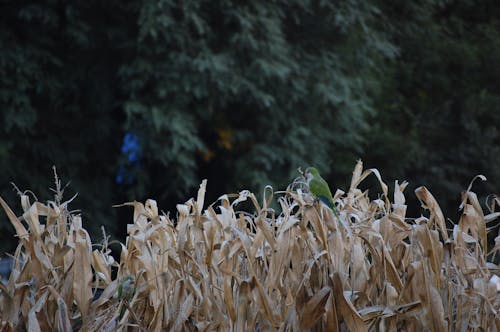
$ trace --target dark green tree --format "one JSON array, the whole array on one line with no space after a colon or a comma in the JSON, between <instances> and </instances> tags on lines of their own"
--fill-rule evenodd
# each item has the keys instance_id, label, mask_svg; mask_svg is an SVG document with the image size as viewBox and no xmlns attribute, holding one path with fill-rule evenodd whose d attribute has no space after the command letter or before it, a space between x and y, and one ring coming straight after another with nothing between
<instances>
[{"instance_id":1,"label":"dark green tree","mask_svg":"<svg viewBox=\"0 0 500 332\"><path fill-rule=\"evenodd\" d=\"M489 179L485 192L498 192L499 137L498 86L500 71L493 65L500 54L499 41L498 5L493 1L430 1L413 2L348 0L344 1L173 1L159 0L66 2L53 0L42 3L34 1L3 1L0 8L0 194L16 207L17 202L9 181L15 182L21 190L32 189L42 201L50 198L51 167L56 164L61 179L71 180L69 194L80 192L72 207L81 208L86 226L96 235L101 224L117 236L131 220L127 210L121 219L111 205L134 199L156 198L165 210L175 211L175 204L192 196L201 180L208 177L208 200L214 200L221 194L246 188L260 192L267 183L280 190L296 176L296 168L316 165L333 187L345 187L357 158L363 158L368 166L380 168L386 179L409 179L413 187L426 183L444 206L447 214L457 206L458 194L475 174L484 173ZM10 239L12 230L3 216L0 225L0 235Z\"/></svg>"},{"instance_id":2,"label":"dark green tree","mask_svg":"<svg viewBox=\"0 0 500 332\"><path fill-rule=\"evenodd\" d=\"M138 133L143 143L145 162L154 168L143 168L138 176L145 183L144 188L155 188L154 192L163 191L166 198L176 190L183 192L197 184L204 177L210 178L209 190L216 194L243 188L261 190L266 183L282 188L295 176L297 167L313 164L331 175L349 172L360 153L368 125L366 116L374 112L373 97L378 95L381 86L376 82L383 74L383 62L395 56L396 50L389 41L380 22L384 17L375 5L360 1L349 1L340 3L292 1L238 3L234 1L190 1L176 2L146 2L141 6L135 58L120 69L130 96L125 105L128 129Z\"/></svg>"},{"instance_id":3,"label":"dark green tree","mask_svg":"<svg viewBox=\"0 0 500 332\"><path fill-rule=\"evenodd\" d=\"M52 197L48 187L54 187L52 179L52 165L56 166L63 181L72 181L67 193L67 198L79 191L79 197L73 207L81 209L87 226L97 235L101 224L105 224L111 232L114 228L113 212L110 205L117 203L114 177L120 152L123 117L121 107L121 90L116 83L119 59L123 56L120 48L128 42L126 25L127 19L121 16L121 5L117 2L95 2L69 3L58 1L47 1L42 3L35 1L3 1L0 5L0 170L1 176L0 193L13 207L18 207L19 202L10 184L11 180L22 190L31 189L42 202ZM9 246L13 230L3 215L0 223L1 252Z\"/></svg>"},{"instance_id":4,"label":"dark green tree","mask_svg":"<svg viewBox=\"0 0 500 332\"><path fill-rule=\"evenodd\" d=\"M498 166L500 162L500 113L499 108L500 94L498 87L500 72L493 64L500 55L500 22L497 18L500 8L496 1L426 1L418 3L388 2L384 9L393 25L392 41L400 49L400 56L390 66L382 95L377 103L377 110L370 133L370 139L366 140L367 161L385 171L391 178L407 179L411 182L410 190L425 184L437 197L448 215L457 221L461 190L465 189L476 174L484 174L489 180L485 183L479 183L475 186L482 195L494 193L499 194L500 173Z\"/></svg>"}]
</instances>

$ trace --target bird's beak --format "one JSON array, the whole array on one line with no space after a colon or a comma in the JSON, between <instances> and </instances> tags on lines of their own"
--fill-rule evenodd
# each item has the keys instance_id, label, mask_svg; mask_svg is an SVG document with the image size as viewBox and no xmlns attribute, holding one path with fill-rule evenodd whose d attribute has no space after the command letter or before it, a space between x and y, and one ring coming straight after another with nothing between
<instances>
[{"instance_id":1,"label":"bird's beak","mask_svg":"<svg viewBox=\"0 0 500 332\"><path fill-rule=\"evenodd\" d=\"M304 174L304 176L307 182L309 182L310 181L312 177L310 172L307 170L306 170Z\"/></svg>"}]
</instances>

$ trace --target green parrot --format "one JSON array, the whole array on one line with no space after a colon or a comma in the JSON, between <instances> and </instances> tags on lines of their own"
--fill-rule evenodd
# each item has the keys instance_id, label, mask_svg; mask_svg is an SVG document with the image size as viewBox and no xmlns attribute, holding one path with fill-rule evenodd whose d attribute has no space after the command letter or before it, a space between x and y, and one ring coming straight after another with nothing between
<instances>
[{"instance_id":1,"label":"green parrot","mask_svg":"<svg viewBox=\"0 0 500 332\"><path fill-rule=\"evenodd\" d=\"M125 300L127 306L132 299L136 290L135 281L135 277L131 275L127 275L118 286L118 300L121 301ZM120 319L124 315L126 308L125 304L124 306L123 304L121 310L120 315Z\"/></svg>"},{"instance_id":2,"label":"green parrot","mask_svg":"<svg viewBox=\"0 0 500 332\"><path fill-rule=\"evenodd\" d=\"M306 169L305 174L306 180L310 191L316 198L320 200L330 208L337 214L338 213L333 201L333 197L328 184L320 175L318 171L315 167L310 167Z\"/></svg>"}]
</instances>

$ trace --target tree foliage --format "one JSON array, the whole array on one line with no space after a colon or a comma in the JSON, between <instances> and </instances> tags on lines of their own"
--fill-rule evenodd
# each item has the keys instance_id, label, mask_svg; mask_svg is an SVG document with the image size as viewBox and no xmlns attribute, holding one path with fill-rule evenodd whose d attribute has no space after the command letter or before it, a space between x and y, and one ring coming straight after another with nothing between
<instances>
[{"instance_id":1,"label":"tree foliage","mask_svg":"<svg viewBox=\"0 0 500 332\"><path fill-rule=\"evenodd\" d=\"M367 140L367 159L378 167L387 168L394 178L404 178L409 180L413 187L424 184L430 186L433 192L448 209L461 199L459 194L476 174L484 174L489 181L479 186L487 193L498 193L500 180L498 168L500 161L500 120L498 83L500 79L500 72L493 64L500 56L500 22L494 15L500 12L499 3L492 1L479 2L473 1L427 1L422 4L408 3L398 3L384 9L391 21L398 27L392 35L394 43L400 51L400 56L391 67L386 84L385 93L377 103L377 112L370 133L371 140ZM458 210L449 211L449 216L458 216Z\"/></svg>"},{"instance_id":2,"label":"tree foliage","mask_svg":"<svg viewBox=\"0 0 500 332\"><path fill-rule=\"evenodd\" d=\"M139 11L139 25L135 57L120 69L130 98L125 103L128 128L140 134L150 163L155 164L172 186L182 192L198 183L200 175L210 178L225 177L223 183L216 184L222 191L249 186L255 188L270 183L285 185L301 165L315 164L327 170L339 166L350 169L367 127L366 115L374 111L370 94L377 94L378 85L373 83L381 73L377 66L381 60L395 56L395 50L376 25L378 13L376 8L357 1L339 4L327 3L254 1L250 3L201 1L171 2L145 2ZM164 186L165 182L149 176L150 184Z\"/></svg>"},{"instance_id":3,"label":"tree foliage","mask_svg":"<svg viewBox=\"0 0 500 332\"><path fill-rule=\"evenodd\" d=\"M349 0L345 1L174 1L160 0L63 2L54 0L41 3L34 1L4 1L0 7L0 170L3 174L0 194L11 202L15 199L9 182L40 193L50 186L50 167L56 164L63 179L73 180L69 190L80 192L76 206L85 207L84 218L95 232L102 223L110 230L123 229L116 217L107 220L112 204L154 196L169 208L189 197L202 178L209 178L208 199L216 199L219 194L247 188L259 192L266 183L282 189L296 174L296 168L315 164L332 184L343 188L357 157L399 179L409 179L412 184L431 183L438 198L453 200L474 174L483 173L490 179L488 192L498 190L499 134L498 90L499 71L494 64L499 55L498 5L492 0L480 6L474 1L434 1L410 2ZM457 206L449 201L444 206Z\"/></svg>"},{"instance_id":4,"label":"tree foliage","mask_svg":"<svg viewBox=\"0 0 500 332\"><path fill-rule=\"evenodd\" d=\"M57 1L31 2L6 1L2 3L0 11L0 148L1 195L11 202L18 201L9 182L14 182L21 190L30 189L34 192L47 194L41 200L49 199L48 188L53 186L51 182L52 166L56 166L63 179L71 179L70 191L80 193L77 206L85 206L84 216L91 230L96 232L103 223L112 231L114 224L103 218L111 213L110 208L116 198L114 175L119 154L123 120L121 115L120 90L116 84L118 67L115 59L121 56L120 45L124 40L120 26L111 24L116 20L118 5L108 1L106 6L97 2L70 4ZM2 238L11 239L11 228L4 229L5 222L2 217Z\"/></svg>"}]
</instances>

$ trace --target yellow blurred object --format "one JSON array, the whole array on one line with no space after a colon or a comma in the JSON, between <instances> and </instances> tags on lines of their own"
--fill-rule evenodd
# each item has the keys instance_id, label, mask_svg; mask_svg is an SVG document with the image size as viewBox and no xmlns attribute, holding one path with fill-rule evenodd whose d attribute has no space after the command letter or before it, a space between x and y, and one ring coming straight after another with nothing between
<instances>
[{"instance_id":1,"label":"yellow blurred object","mask_svg":"<svg viewBox=\"0 0 500 332\"><path fill-rule=\"evenodd\" d=\"M233 132L232 130L227 128L222 128L224 129L219 129L216 131L219 138L217 142L218 146L223 148L227 150L231 150L233 147L232 140L233 136Z\"/></svg>"}]
</instances>

